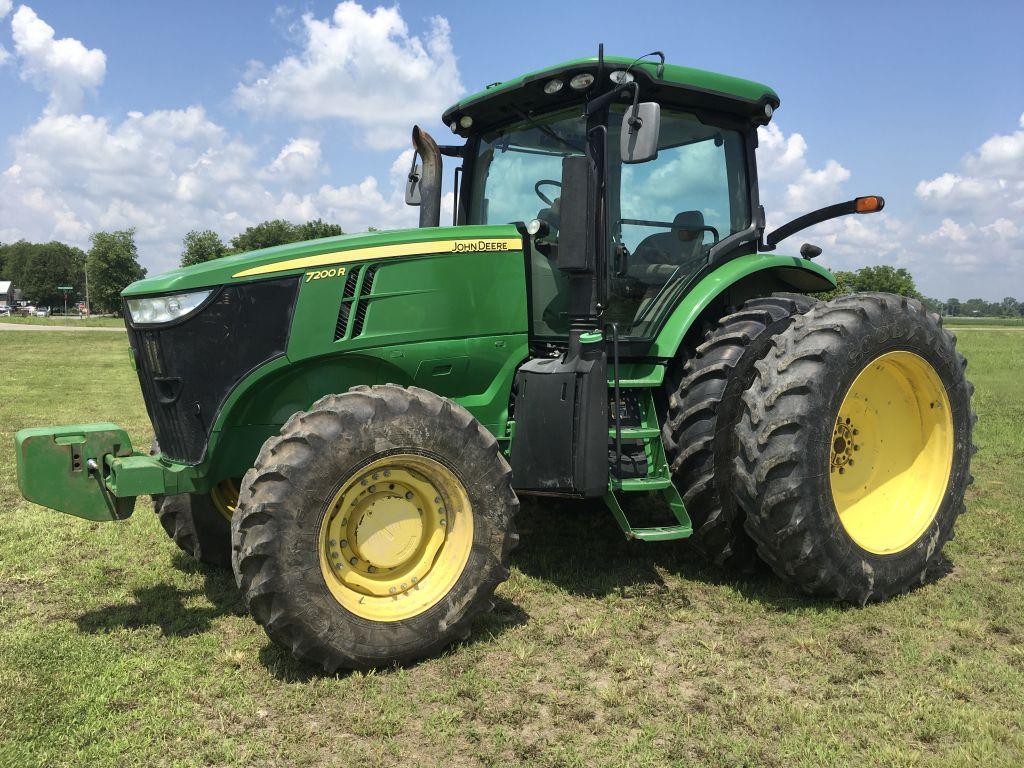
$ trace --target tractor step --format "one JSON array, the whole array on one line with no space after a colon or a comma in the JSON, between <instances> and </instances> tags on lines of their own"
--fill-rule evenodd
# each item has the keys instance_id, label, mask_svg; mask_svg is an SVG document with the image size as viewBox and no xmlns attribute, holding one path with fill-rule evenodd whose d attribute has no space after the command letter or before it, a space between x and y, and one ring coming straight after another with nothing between
<instances>
[{"instance_id":1,"label":"tractor step","mask_svg":"<svg viewBox=\"0 0 1024 768\"><path fill-rule=\"evenodd\" d=\"M619 490L626 492L659 491L664 490L672 486L671 482L668 478L650 477L634 478L613 479L612 483Z\"/></svg>"},{"instance_id":2,"label":"tractor step","mask_svg":"<svg viewBox=\"0 0 1024 768\"><path fill-rule=\"evenodd\" d=\"M604 498L605 502L623 531L627 538L645 541L660 541L681 539L690 537L693 532L692 523L687 513L681 497L670 481L656 481L662 483L655 489L646 486L643 490L659 490L663 498L670 508L677 521L677 525L638 527L632 527L613 490L609 490ZM621 481L625 484L632 481ZM655 481L644 481L650 483Z\"/></svg>"},{"instance_id":3,"label":"tractor step","mask_svg":"<svg viewBox=\"0 0 1024 768\"><path fill-rule=\"evenodd\" d=\"M660 428L654 427L650 428L642 427L621 427L621 439L643 439L660 437ZM613 428L609 430L609 437L613 439L617 436L616 430Z\"/></svg>"}]
</instances>

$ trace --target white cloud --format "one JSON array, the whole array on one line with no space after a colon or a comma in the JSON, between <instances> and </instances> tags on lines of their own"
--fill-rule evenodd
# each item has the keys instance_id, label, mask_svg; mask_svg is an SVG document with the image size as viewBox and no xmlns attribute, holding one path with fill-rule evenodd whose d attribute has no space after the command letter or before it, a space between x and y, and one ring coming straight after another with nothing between
<instances>
[{"instance_id":1,"label":"white cloud","mask_svg":"<svg viewBox=\"0 0 1024 768\"><path fill-rule=\"evenodd\" d=\"M1024 230L1019 223L1024 215L1024 115L1020 117L1018 130L994 136L964 157L959 166L917 183L913 189L918 206L903 204L899 218L888 211L870 216L846 216L810 228L779 248L794 251L798 242L809 241L824 247L822 262L833 269L855 269L865 265L886 264L910 269L923 293L940 297L1024 295ZM807 160L807 141L799 134L787 135L775 124L759 130L758 162L763 202L768 212L769 230L802 213L853 196L845 187L853 174L835 159L813 168Z\"/></svg>"},{"instance_id":2,"label":"white cloud","mask_svg":"<svg viewBox=\"0 0 1024 768\"><path fill-rule=\"evenodd\" d=\"M88 50L71 38L54 40L54 30L24 5L15 12L17 53L24 72L31 72L32 83L51 92L51 103L39 118L9 140L13 160L0 174L0 241L58 239L87 248L89 235L96 231L134 227L143 264L155 272L177 266L183 234L191 229L213 229L228 237L263 219L282 217L298 221L317 217L341 224L348 231L416 225L415 210L404 205L403 187L411 149L398 157L381 184L374 175L350 185L312 184L326 173L319 140L296 136L268 158L249 142L225 129L200 106L143 113L134 111L117 120L69 111L87 89L101 83L106 60L101 50ZM81 64L85 69L75 74L71 63Z\"/></svg>"},{"instance_id":3,"label":"white cloud","mask_svg":"<svg viewBox=\"0 0 1024 768\"><path fill-rule=\"evenodd\" d=\"M956 172L948 171L932 179L920 181L915 189L917 197L934 210L970 216L974 219L989 222L1024 210L1024 113L1019 120L1019 130L1006 134L993 136L974 151L965 156Z\"/></svg>"},{"instance_id":4,"label":"white cloud","mask_svg":"<svg viewBox=\"0 0 1024 768\"><path fill-rule=\"evenodd\" d=\"M321 166L321 147L319 141L307 138L298 138L290 141L283 147L278 155L264 170L264 177L277 178L295 181L307 181L323 170Z\"/></svg>"},{"instance_id":5,"label":"white cloud","mask_svg":"<svg viewBox=\"0 0 1024 768\"><path fill-rule=\"evenodd\" d=\"M0 0L0 20L6 17L6 16L11 10L13 6L13 0Z\"/></svg>"},{"instance_id":6,"label":"white cloud","mask_svg":"<svg viewBox=\"0 0 1024 768\"><path fill-rule=\"evenodd\" d=\"M436 16L430 19L424 36L412 35L397 6L367 11L356 2L342 2L328 19L318 19L308 13L303 15L298 30L303 50L266 69L255 63L249 66L251 80L236 87L235 102L255 115L283 116L298 121L340 119L358 126L367 145L381 150L407 145L409 127L417 121L435 121L443 110L463 92L447 20Z\"/></svg>"},{"instance_id":7,"label":"white cloud","mask_svg":"<svg viewBox=\"0 0 1024 768\"><path fill-rule=\"evenodd\" d=\"M55 38L54 29L41 19L30 7L21 5L12 18L12 33L16 53L21 63L21 77L39 90L49 94L48 111L52 113L71 111L79 107L86 92L95 90L103 81L106 68L106 57L102 50L87 48L75 38Z\"/></svg>"},{"instance_id":8,"label":"white cloud","mask_svg":"<svg viewBox=\"0 0 1024 768\"><path fill-rule=\"evenodd\" d=\"M130 114L120 123L89 115L44 115L13 140L14 161L0 176L0 241L61 239L84 247L93 231L135 227L143 263L157 271L175 267L185 231L210 228L229 236L258 221L279 217L298 221L317 217L341 224L348 231L415 225L415 210L404 205L402 177L391 178L383 185L371 175L356 184L295 190L300 181L321 175L319 143L303 139L291 141L265 166L254 148L210 119L200 106L184 109ZM402 155L395 165L408 165L409 157Z\"/></svg>"}]
</instances>

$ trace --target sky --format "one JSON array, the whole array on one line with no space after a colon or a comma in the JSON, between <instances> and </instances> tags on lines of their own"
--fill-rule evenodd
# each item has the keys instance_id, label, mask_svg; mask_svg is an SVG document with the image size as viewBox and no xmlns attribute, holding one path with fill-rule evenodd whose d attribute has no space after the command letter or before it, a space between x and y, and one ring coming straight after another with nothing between
<instances>
[{"instance_id":1,"label":"sky","mask_svg":"<svg viewBox=\"0 0 1024 768\"><path fill-rule=\"evenodd\" d=\"M419 122L444 143L452 136L438 121L445 106L485 85L571 58L594 55L601 41L609 54L630 56L662 49L670 62L753 79L773 87L783 101L770 126L761 130L758 159L762 201L771 227L814 208L869 193L886 196L884 213L836 219L785 242L779 252L809 240L824 248L820 261L834 270L886 263L910 269L923 293L938 298L1024 298L1024 45L1024 2L895 2L877 4L798 2L518 2L512 5L444 0L384 4L341 2L286 3L233 0L165 3L35 0L27 4L0 0L0 241L56 239L85 247L92 232L134 227L143 265L154 274L176 266L186 231L213 228L227 238L267 218L331 220L350 231L415 225L417 212L402 203L410 127Z\"/></svg>"}]
</instances>

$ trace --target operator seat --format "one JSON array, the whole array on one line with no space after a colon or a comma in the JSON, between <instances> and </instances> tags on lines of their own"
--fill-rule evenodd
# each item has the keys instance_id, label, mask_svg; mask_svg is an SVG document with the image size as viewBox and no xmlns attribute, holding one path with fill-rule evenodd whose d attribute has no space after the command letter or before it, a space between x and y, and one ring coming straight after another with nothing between
<instances>
[{"instance_id":1,"label":"operator seat","mask_svg":"<svg viewBox=\"0 0 1024 768\"><path fill-rule=\"evenodd\" d=\"M681 212L674 217L672 230L650 235L640 242L631 257L628 270L630 277L650 285L662 285L675 273L685 276L704 259L703 238L704 217L701 211L693 210Z\"/></svg>"}]
</instances>

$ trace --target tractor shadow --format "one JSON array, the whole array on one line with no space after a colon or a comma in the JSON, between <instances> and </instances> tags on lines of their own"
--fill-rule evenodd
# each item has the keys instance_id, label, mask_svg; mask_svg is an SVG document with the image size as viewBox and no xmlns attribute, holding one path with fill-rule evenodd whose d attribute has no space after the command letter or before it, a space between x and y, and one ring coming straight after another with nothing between
<instances>
[{"instance_id":1,"label":"tractor shadow","mask_svg":"<svg viewBox=\"0 0 1024 768\"><path fill-rule=\"evenodd\" d=\"M181 589L167 582L133 590L134 602L127 604L109 606L84 613L75 621L82 632L103 633L122 628L133 629L156 626L164 637L184 637L209 631L213 620L226 615L246 615L245 607L231 573L203 565L180 553L174 555L173 566L182 572L203 574L203 585L198 589ZM211 605L194 604L197 597L205 597Z\"/></svg>"},{"instance_id":2,"label":"tractor shadow","mask_svg":"<svg viewBox=\"0 0 1024 768\"><path fill-rule=\"evenodd\" d=\"M574 595L595 598L616 594L622 597L634 597L670 589L663 574L697 585L730 587L747 599L767 605L777 611L854 609L854 606L837 606L834 602L810 596L780 579L762 564L751 573L738 574L719 567L708 561L688 541L644 542L627 540L601 500L578 501L536 497L522 497L520 511L516 519L520 537L519 547L512 553L512 564L528 576L551 583ZM925 585L938 581L953 571L953 565L944 554L929 572ZM637 524L633 510L629 512L632 523ZM646 511L641 508L637 517L642 519ZM686 600L685 591L678 598Z\"/></svg>"}]
</instances>

